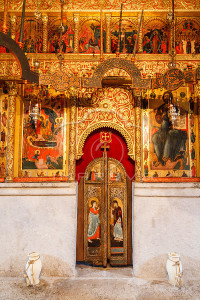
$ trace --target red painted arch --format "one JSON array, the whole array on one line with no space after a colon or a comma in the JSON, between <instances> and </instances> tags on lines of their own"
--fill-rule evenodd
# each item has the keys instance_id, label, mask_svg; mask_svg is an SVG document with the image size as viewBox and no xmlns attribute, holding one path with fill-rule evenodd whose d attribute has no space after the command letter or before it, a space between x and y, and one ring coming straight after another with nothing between
<instances>
[{"instance_id":1,"label":"red painted arch","mask_svg":"<svg viewBox=\"0 0 200 300\"><path fill-rule=\"evenodd\" d=\"M134 162L128 155L128 151L126 143L123 137L120 133L115 130L107 128L103 128L92 132L88 137L85 142L83 150L83 156L77 161L76 166L76 180L79 181L84 174L87 166L93 160L102 157L103 155L101 148L102 143L100 141L100 132L112 132L112 141L113 142L109 143L110 148L107 153L108 153L108 157L114 158L122 163L126 171L128 177L132 180L134 180L135 174L135 166Z\"/></svg>"}]
</instances>

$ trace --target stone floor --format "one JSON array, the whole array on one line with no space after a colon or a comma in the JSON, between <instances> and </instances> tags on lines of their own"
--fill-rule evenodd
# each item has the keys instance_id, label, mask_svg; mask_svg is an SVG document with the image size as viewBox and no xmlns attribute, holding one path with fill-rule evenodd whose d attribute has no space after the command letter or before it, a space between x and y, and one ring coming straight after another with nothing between
<instances>
[{"instance_id":1,"label":"stone floor","mask_svg":"<svg viewBox=\"0 0 200 300\"><path fill-rule=\"evenodd\" d=\"M23 278L16 278L0 277L0 300L39 300L43 299L54 300L93 300L97 299L102 300L165 300L171 299L176 300L200 300L200 280L190 280L184 281L184 286L180 289L174 287L168 284L167 280L150 280L134 277L131 268L110 268L106 269L100 268L95 268L83 266L78 266L76 272L76 278L46 277L41 276L41 280L39 285L34 287L27 287Z\"/></svg>"}]
</instances>

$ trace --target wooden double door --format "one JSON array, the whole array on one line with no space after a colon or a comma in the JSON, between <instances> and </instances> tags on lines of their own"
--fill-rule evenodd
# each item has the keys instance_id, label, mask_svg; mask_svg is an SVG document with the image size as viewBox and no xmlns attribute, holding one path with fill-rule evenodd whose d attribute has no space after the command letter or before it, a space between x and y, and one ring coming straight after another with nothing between
<instances>
[{"instance_id":1,"label":"wooden double door","mask_svg":"<svg viewBox=\"0 0 200 300\"><path fill-rule=\"evenodd\" d=\"M79 183L78 200L77 233L77 247L76 251L77 261L85 262L100 266L106 267L108 263L112 266L132 265L132 192L130 179L126 177L126 172L122 164L114 158L107 158L106 154L104 157L93 160L86 169L84 177Z\"/></svg>"}]
</instances>

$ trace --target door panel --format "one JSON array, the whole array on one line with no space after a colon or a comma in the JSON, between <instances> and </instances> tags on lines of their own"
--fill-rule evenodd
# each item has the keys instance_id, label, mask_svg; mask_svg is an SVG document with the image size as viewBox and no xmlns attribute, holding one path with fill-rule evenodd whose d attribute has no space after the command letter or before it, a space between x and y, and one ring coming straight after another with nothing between
<instances>
[{"instance_id":1,"label":"door panel","mask_svg":"<svg viewBox=\"0 0 200 300\"><path fill-rule=\"evenodd\" d=\"M104 207L103 206L103 159L101 158L90 163L86 170L84 180L84 221L85 219L84 226L84 258L86 262L91 262L95 265L103 265L103 240L102 236L103 212Z\"/></svg>"},{"instance_id":2,"label":"door panel","mask_svg":"<svg viewBox=\"0 0 200 300\"><path fill-rule=\"evenodd\" d=\"M131 189L131 181L126 176L126 172L122 164L117 160L109 158L105 161L105 157L96 159L89 164L85 171L84 180L80 182L79 195L78 206L78 224L80 220L80 223L77 227L77 261L83 261L88 262L94 265L101 265L105 267L108 260L112 266L117 266L131 264L132 262L132 232L131 228L132 220L132 201L130 189Z\"/></svg>"},{"instance_id":3,"label":"door panel","mask_svg":"<svg viewBox=\"0 0 200 300\"><path fill-rule=\"evenodd\" d=\"M109 202L108 209L108 220L110 229L108 233L109 238L108 239L108 256L111 265L127 265L127 194L126 177L126 173L123 167L120 162L114 159L108 159L108 204Z\"/></svg>"}]
</instances>

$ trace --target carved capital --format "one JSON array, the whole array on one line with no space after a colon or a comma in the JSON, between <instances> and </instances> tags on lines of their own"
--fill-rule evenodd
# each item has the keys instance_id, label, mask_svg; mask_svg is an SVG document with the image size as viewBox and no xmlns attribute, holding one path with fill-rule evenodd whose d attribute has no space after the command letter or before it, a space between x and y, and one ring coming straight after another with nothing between
<instances>
[{"instance_id":1,"label":"carved capital","mask_svg":"<svg viewBox=\"0 0 200 300\"><path fill-rule=\"evenodd\" d=\"M76 13L74 15L74 21L75 23L79 23L79 20L80 14Z\"/></svg>"},{"instance_id":2,"label":"carved capital","mask_svg":"<svg viewBox=\"0 0 200 300\"><path fill-rule=\"evenodd\" d=\"M12 15L11 13L10 18L11 24L15 24L17 19L16 15Z\"/></svg>"},{"instance_id":3,"label":"carved capital","mask_svg":"<svg viewBox=\"0 0 200 300\"><path fill-rule=\"evenodd\" d=\"M16 96L17 94L17 87L16 82L11 81L7 81L9 82L6 82L6 85L8 89L9 96Z\"/></svg>"},{"instance_id":4,"label":"carved capital","mask_svg":"<svg viewBox=\"0 0 200 300\"><path fill-rule=\"evenodd\" d=\"M106 23L110 24L112 15L111 13L106 13L105 16Z\"/></svg>"},{"instance_id":5,"label":"carved capital","mask_svg":"<svg viewBox=\"0 0 200 300\"><path fill-rule=\"evenodd\" d=\"M16 37L16 22L17 18L16 15L11 14L10 16L10 20L11 28L10 26L11 33L11 37L14 41Z\"/></svg>"},{"instance_id":6,"label":"carved capital","mask_svg":"<svg viewBox=\"0 0 200 300\"><path fill-rule=\"evenodd\" d=\"M47 14L43 14L42 16L42 20L43 24L47 24L48 22L48 15Z\"/></svg>"}]
</instances>

